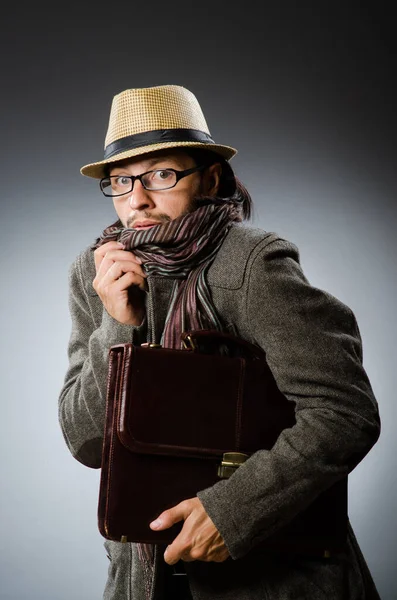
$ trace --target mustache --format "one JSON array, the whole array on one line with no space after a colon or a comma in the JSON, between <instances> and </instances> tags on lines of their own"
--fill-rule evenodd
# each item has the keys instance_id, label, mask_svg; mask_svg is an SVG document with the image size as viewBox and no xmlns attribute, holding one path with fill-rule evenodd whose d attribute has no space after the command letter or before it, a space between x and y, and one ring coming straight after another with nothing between
<instances>
[{"instance_id":1,"label":"mustache","mask_svg":"<svg viewBox=\"0 0 397 600\"><path fill-rule=\"evenodd\" d=\"M223 198L218 198L213 196L209 196L202 194L196 194L192 199L190 205L178 216L183 216L205 205L212 203L223 203ZM138 220L151 219L159 221L162 223L168 223L173 219L165 213L153 215L146 211L142 212L129 217L126 222L127 228L131 228L134 222L134 221Z\"/></svg>"}]
</instances>

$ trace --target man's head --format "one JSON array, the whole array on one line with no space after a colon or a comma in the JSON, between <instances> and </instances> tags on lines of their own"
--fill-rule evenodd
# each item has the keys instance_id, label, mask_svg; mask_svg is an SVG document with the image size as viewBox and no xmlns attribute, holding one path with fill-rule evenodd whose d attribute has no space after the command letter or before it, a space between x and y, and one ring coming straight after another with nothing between
<instances>
[{"instance_id":1,"label":"man's head","mask_svg":"<svg viewBox=\"0 0 397 600\"><path fill-rule=\"evenodd\" d=\"M143 189L148 176L143 180L135 179L131 194L113 197L117 214L121 222L130 226L149 213L154 220L156 215L161 215L160 220L172 219L197 207L197 196L231 198L240 204L243 218L249 218L251 211L251 200L248 193L235 176L228 162L237 152L233 147L215 143L211 136L200 106L194 94L184 87L172 85L130 89L116 95L113 99L105 145L104 160L86 165L80 169L83 175L100 179L102 191L106 192L103 185L103 178L120 174L129 177L139 175L149 170L167 167L181 172L190 167L205 165L205 169L195 171L178 180L173 188L162 190Z\"/></svg>"},{"instance_id":2,"label":"man's head","mask_svg":"<svg viewBox=\"0 0 397 600\"><path fill-rule=\"evenodd\" d=\"M217 196L221 178L222 171L220 163L197 165L194 159L182 148L173 148L144 154L133 158L127 158L108 167L109 177L102 180L101 185L104 191L113 202L118 217L124 227L133 228L143 226L145 221L151 221L159 223L165 223L196 209L201 198ZM139 178L131 180L131 176L135 177L147 173L142 182ZM197 167L204 167L187 174L182 172L191 170ZM128 188L128 192L123 191Z\"/></svg>"}]
</instances>

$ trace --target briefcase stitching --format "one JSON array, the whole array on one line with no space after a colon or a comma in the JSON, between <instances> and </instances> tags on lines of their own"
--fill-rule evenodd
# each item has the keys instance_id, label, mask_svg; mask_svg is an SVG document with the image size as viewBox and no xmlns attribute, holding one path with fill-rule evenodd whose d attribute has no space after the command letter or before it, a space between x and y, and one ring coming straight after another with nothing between
<instances>
[{"instance_id":1,"label":"briefcase stitching","mask_svg":"<svg viewBox=\"0 0 397 600\"><path fill-rule=\"evenodd\" d=\"M116 376L116 382L113 399L113 413L112 417L113 425L111 431L111 436L109 454L107 488L106 496L105 517L104 525L106 533L109 535L109 526L108 517L110 497L110 491L112 475L112 469L114 453L116 429L114 425L117 422L120 402L119 404L120 382L124 378L125 356L126 352L122 351L118 356ZM121 371L121 377L119 376Z\"/></svg>"}]
</instances>

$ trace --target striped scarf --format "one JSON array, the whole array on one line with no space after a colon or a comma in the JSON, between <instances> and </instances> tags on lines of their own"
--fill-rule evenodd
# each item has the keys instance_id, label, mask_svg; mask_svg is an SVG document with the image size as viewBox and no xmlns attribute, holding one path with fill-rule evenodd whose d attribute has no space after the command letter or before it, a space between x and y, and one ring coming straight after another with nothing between
<instances>
[{"instance_id":1,"label":"striped scarf","mask_svg":"<svg viewBox=\"0 0 397 600\"><path fill-rule=\"evenodd\" d=\"M165 348L181 348L181 333L186 330L197 329L222 329L222 324L215 310L206 281L206 272L214 259L233 221L241 221L240 208L234 202L223 200L221 203L213 202L200 207L167 223L144 230L124 228L113 225L105 229L95 246L97 247L109 241L118 241L124 244L125 249L131 251L142 260L142 267L147 275L158 275L175 279L171 294L163 332L160 342ZM154 341L152 331L148 331L148 341Z\"/></svg>"},{"instance_id":2,"label":"striped scarf","mask_svg":"<svg viewBox=\"0 0 397 600\"><path fill-rule=\"evenodd\" d=\"M233 222L242 220L240 206L233 201L222 199L200 207L167 223L145 230L124 228L114 224L105 229L93 248L97 247L109 241L118 241L123 243L126 250L131 251L142 260L142 267L147 275L158 275L175 279L171 294L163 332L160 343L167 348L181 348L181 333L186 330L195 329L223 329L222 323L214 307L206 280L206 274ZM147 599L150 598L154 564L154 544L146 543L136 543L138 555L142 565ZM150 322L147 341L155 341Z\"/></svg>"}]
</instances>

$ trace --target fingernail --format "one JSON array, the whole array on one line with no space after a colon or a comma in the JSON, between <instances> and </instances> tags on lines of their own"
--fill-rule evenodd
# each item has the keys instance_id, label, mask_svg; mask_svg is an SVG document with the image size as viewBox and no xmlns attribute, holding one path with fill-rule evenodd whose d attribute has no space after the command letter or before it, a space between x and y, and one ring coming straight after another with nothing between
<instances>
[{"instance_id":1,"label":"fingernail","mask_svg":"<svg viewBox=\"0 0 397 600\"><path fill-rule=\"evenodd\" d=\"M155 529L161 526L161 520L157 519L151 523L150 524L151 527Z\"/></svg>"},{"instance_id":2,"label":"fingernail","mask_svg":"<svg viewBox=\"0 0 397 600\"><path fill-rule=\"evenodd\" d=\"M117 243L120 247L124 248L124 244L120 242L117 242Z\"/></svg>"},{"instance_id":3,"label":"fingernail","mask_svg":"<svg viewBox=\"0 0 397 600\"><path fill-rule=\"evenodd\" d=\"M138 257L136 257L137 262L140 264L142 264L142 260Z\"/></svg>"}]
</instances>

